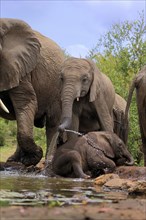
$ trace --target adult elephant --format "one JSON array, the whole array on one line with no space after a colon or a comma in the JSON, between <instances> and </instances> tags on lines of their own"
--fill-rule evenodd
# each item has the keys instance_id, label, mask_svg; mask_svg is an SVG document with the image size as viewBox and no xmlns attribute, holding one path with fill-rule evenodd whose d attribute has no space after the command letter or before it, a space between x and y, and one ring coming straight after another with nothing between
<instances>
[{"instance_id":1,"label":"adult elephant","mask_svg":"<svg viewBox=\"0 0 146 220\"><path fill-rule=\"evenodd\" d=\"M146 65L145 65L134 78L129 91L129 95L128 96L126 109L125 114L125 127L127 123L128 114L132 97L134 89L136 89L136 99L138 111L139 121L140 130L141 134L142 141L142 145L144 157L144 166L146 166Z\"/></svg>"},{"instance_id":2,"label":"adult elephant","mask_svg":"<svg viewBox=\"0 0 146 220\"><path fill-rule=\"evenodd\" d=\"M106 172L113 172L116 166L127 165L134 165L134 160L123 141L115 134L112 132L105 132L90 132L83 136L72 139L68 141L57 149L52 162L53 171L57 174L66 177L71 177L84 178L95 177Z\"/></svg>"},{"instance_id":3,"label":"adult elephant","mask_svg":"<svg viewBox=\"0 0 146 220\"><path fill-rule=\"evenodd\" d=\"M31 29L31 27L22 20L9 19L0 19L1 26L0 27L0 97L1 101L0 108L0 116L9 120L17 120L17 141L18 143L16 151L8 160L11 161L19 161L28 166L37 164L40 160L43 154L41 147L37 146L34 141L33 134L33 126L42 127L46 124L47 146L49 146L50 141L57 129L59 124L61 111L60 98L60 92L59 77L61 65L64 59L64 55L60 47L55 42L50 39ZM9 113L3 110L4 105L9 111Z\"/></svg>"},{"instance_id":4,"label":"adult elephant","mask_svg":"<svg viewBox=\"0 0 146 220\"><path fill-rule=\"evenodd\" d=\"M94 131L96 130L109 131L113 132L114 125L113 124L113 107L115 100L115 91L112 83L110 79L104 74L100 72L93 61L85 59L77 58L69 58L65 60L61 70L62 89L62 93L61 97L62 101L62 112L61 123L59 127L59 131L63 131L68 128L77 131L84 132Z\"/></svg>"}]
</instances>

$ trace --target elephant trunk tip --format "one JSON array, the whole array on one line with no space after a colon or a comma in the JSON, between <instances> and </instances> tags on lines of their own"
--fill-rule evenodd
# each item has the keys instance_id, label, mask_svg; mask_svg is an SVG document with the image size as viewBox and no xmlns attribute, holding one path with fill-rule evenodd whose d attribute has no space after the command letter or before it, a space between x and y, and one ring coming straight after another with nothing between
<instances>
[{"instance_id":1,"label":"elephant trunk tip","mask_svg":"<svg viewBox=\"0 0 146 220\"><path fill-rule=\"evenodd\" d=\"M130 166L134 165L134 159L132 157L131 159L126 161L125 164L125 165Z\"/></svg>"},{"instance_id":2,"label":"elephant trunk tip","mask_svg":"<svg viewBox=\"0 0 146 220\"><path fill-rule=\"evenodd\" d=\"M62 123L60 126L59 124L58 131L60 132L64 132L65 130L65 128Z\"/></svg>"},{"instance_id":3,"label":"elephant trunk tip","mask_svg":"<svg viewBox=\"0 0 146 220\"><path fill-rule=\"evenodd\" d=\"M65 130L66 129L70 127L71 126L71 122L72 122L71 118L67 117L65 117L64 119L63 117L62 123L59 125L58 130L60 132L64 132Z\"/></svg>"}]
</instances>

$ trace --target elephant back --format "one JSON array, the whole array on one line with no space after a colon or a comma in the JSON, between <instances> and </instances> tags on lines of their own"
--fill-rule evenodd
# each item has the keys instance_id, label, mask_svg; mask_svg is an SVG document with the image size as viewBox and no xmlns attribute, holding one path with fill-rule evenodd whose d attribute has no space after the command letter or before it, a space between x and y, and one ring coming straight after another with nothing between
<instances>
[{"instance_id":1,"label":"elephant back","mask_svg":"<svg viewBox=\"0 0 146 220\"><path fill-rule=\"evenodd\" d=\"M41 57L45 57L44 58L47 63L47 66L49 63L49 70L51 70L51 65L53 74L54 72L58 73L58 69L60 71L61 66L65 58L64 55L63 51L58 44L51 39L34 30L34 33L36 37L39 41L41 45L41 52L40 50Z\"/></svg>"}]
</instances>

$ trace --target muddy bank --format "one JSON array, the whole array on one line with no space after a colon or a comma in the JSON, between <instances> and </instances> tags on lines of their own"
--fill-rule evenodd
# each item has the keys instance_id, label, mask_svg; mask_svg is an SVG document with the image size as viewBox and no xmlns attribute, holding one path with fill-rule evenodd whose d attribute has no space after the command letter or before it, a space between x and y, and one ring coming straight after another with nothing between
<instances>
[{"instance_id":1,"label":"muddy bank","mask_svg":"<svg viewBox=\"0 0 146 220\"><path fill-rule=\"evenodd\" d=\"M15 219L24 220L24 219L31 220L76 220L74 219L81 220L102 220L100 219L109 220L145 220L146 218L146 200L130 199L126 199L128 200L125 200L109 204L104 203L100 204L93 205L89 205L62 207L56 207L52 208L46 207L22 207L24 206L18 207L2 207L1 210L1 220L17 220Z\"/></svg>"}]
</instances>

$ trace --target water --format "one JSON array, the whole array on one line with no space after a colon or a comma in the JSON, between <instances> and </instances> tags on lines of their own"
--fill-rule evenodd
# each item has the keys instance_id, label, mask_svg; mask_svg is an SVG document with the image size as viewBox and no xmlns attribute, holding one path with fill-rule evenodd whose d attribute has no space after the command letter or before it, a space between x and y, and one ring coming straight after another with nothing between
<instances>
[{"instance_id":1,"label":"water","mask_svg":"<svg viewBox=\"0 0 146 220\"><path fill-rule=\"evenodd\" d=\"M16 172L4 171L0 172L0 184L1 188L0 193L0 198L1 204L16 205L27 205L31 206L38 205L45 205L54 206L71 205L100 203L107 202L105 203L116 202L117 200L126 199L128 194L124 192L104 192L100 189L95 186L93 180L74 179L66 178L50 178L39 175L35 176L29 175L21 175Z\"/></svg>"}]
</instances>

